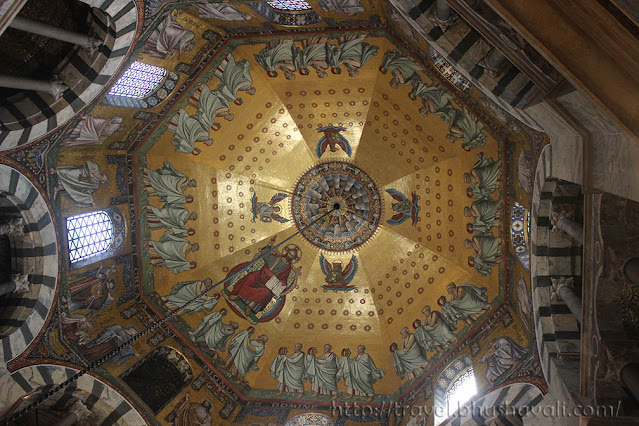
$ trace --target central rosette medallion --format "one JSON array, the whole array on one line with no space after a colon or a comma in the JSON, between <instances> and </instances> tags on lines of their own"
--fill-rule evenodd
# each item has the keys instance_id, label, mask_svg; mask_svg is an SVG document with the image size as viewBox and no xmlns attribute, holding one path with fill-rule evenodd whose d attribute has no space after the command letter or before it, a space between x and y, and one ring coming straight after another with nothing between
<instances>
[{"instance_id":1,"label":"central rosette medallion","mask_svg":"<svg viewBox=\"0 0 639 426\"><path fill-rule=\"evenodd\" d=\"M376 232L381 216L381 196L373 179L360 168L348 162L340 161L330 161L315 166L302 175L294 190L292 200L292 213L295 224L307 241L323 250L336 252L353 250L367 242Z\"/></svg>"}]
</instances>

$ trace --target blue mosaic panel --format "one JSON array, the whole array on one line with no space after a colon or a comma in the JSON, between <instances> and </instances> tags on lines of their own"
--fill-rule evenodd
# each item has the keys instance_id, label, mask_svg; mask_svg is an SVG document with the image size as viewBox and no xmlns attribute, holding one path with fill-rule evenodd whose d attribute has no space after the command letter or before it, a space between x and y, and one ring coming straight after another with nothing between
<instances>
[{"instance_id":1,"label":"blue mosaic panel","mask_svg":"<svg viewBox=\"0 0 639 426\"><path fill-rule=\"evenodd\" d=\"M113 224L109 215L103 211L89 213L73 216L67 218L66 223L69 251L69 257L71 264L105 252L110 249L113 243Z\"/></svg>"},{"instance_id":2,"label":"blue mosaic panel","mask_svg":"<svg viewBox=\"0 0 639 426\"><path fill-rule=\"evenodd\" d=\"M107 94L140 99L143 98L154 90L162 81L166 75L167 71L163 68L142 63L137 61L132 63L130 67L125 72Z\"/></svg>"},{"instance_id":3,"label":"blue mosaic panel","mask_svg":"<svg viewBox=\"0 0 639 426\"><path fill-rule=\"evenodd\" d=\"M446 60L443 56L430 47L429 52L433 64L440 73L442 75L457 88L465 92L469 92L472 88L472 83L458 71L454 68L452 64Z\"/></svg>"},{"instance_id":4,"label":"blue mosaic panel","mask_svg":"<svg viewBox=\"0 0 639 426\"><path fill-rule=\"evenodd\" d=\"M312 8L311 5L304 0L273 0L266 2L273 8L279 10L291 11L295 11L308 10Z\"/></svg>"},{"instance_id":5,"label":"blue mosaic panel","mask_svg":"<svg viewBox=\"0 0 639 426\"><path fill-rule=\"evenodd\" d=\"M530 229L530 213L522 205L517 202L514 202L512 210L511 223L511 237L514 251L517 257L524 267L529 271L530 257L529 250L527 246L527 235L529 235Z\"/></svg>"}]
</instances>

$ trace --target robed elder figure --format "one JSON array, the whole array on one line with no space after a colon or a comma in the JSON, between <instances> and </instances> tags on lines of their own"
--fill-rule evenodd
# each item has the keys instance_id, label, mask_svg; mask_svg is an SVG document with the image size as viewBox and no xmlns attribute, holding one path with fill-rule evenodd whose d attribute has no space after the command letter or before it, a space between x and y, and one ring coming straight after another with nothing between
<instances>
[{"instance_id":1,"label":"robed elder figure","mask_svg":"<svg viewBox=\"0 0 639 426\"><path fill-rule=\"evenodd\" d=\"M300 260L302 254L299 246L292 244L286 245L281 252L273 248L275 236L269 242L251 262L244 262L232 268L228 274L224 294L234 309L242 313L250 322L265 321L271 319L262 317L264 311L271 309L270 302L275 298L280 307L284 304L284 296L294 289L302 267L296 267L292 265Z\"/></svg>"}]
</instances>

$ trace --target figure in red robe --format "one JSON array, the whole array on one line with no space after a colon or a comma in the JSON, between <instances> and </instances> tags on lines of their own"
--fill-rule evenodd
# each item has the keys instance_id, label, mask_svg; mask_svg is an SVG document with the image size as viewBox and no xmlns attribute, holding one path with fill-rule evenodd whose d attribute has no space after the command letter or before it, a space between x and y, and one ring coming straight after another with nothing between
<instances>
[{"instance_id":1,"label":"figure in red robe","mask_svg":"<svg viewBox=\"0 0 639 426\"><path fill-rule=\"evenodd\" d=\"M285 246L280 254L273 246L276 238L273 237L254 259L258 259L248 269L248 273L233 284L228 298L232 301L241 300L246 306L245 313L247 317L252 313L258 313L266 307L273 297L280 297L286 295L294 289L302 267L293 267L293 263L299 262L302 254L299 246L292 244ZM234 267L226 277L232 280L235 274L243 270L250 262L245 262Z\"/></svg>"}]
</instances>

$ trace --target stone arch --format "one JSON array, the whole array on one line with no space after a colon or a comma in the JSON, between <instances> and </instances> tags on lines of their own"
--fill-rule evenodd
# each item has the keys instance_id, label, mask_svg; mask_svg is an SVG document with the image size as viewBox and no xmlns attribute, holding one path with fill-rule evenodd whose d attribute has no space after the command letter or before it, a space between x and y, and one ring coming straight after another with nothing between
<instances>
[{"instance_id":1,"label":"stone arch","mask_svg":"<svg viewBox=\"0 0 639 426\"><path fill-rule=\"evenodd\" d=\"M58 100L49 94L31 93L27 96L21 94L8 100L10 107L0 108L0 150L5 150L26 144L50 132L67 122L87 105L100 95L112 78L117 73L133 44L137 28L138 14L135 2L130 0L121 1L105 0L79 0L93 7L91 30L104 42L92 56L78 46L74 51L71 58L57 72L61 80L68 88Z\"/></svg>"},{"instance_id":2,"label":"stone arch","mask_svg":"<svg viewBox=\"0 0 639 426\"><path fill-rule=\"evenodd\" d=\"M551 217L558 207L573 206L578 208L584 204L580 185L564 181L554 177L551 163L552 155L552 145L547 145L542 151L536 170L532 201L531 230L531 250L530 267L531 275L533 311L536 339L543 372L550 388L555 380L557 386L575 382L567 379L571 376L578 377L581 342L581 333L577 319L563 299L553 293L553 279L555 286L561 280L572 280L577 292L581 292L582 250L581 244L562 232L552 232Z\"/></svg>"},{"instance_id":3,"label":"stone arch","mask_svg":"<svg viewBox=\"0 0 639 426\"><path fill-rule=\"evenodd\" d=\"M11 260L11 270L15 273L27 274L30 284L29 291L25 293L11 293L0 297L0 349L6 362L20 355L39 333L49 315L57 288L58 272L58 241L50 210L41 193L26 177L16 170L8 166L0 164L0 214L6 218L22 218L24 225L23 234L9 237L5 241Z\"/></svg>"},{"instance_id":4,"label":"stone arch","mask_svg":"<svg viewBox=\"0 0 639 426\"><path fill-rule=\"evenodd\" d=\"M516 383L501 387L479 398L473 400L472 409L459 412L456 413L447 420L446 424L454 425L477 426L492 424L502 424L523 425L522 418L543 400L543 395L541 391L537 386L526 383Z\"/></svg>"},{"instance_id":5,"label":"stone arch","mask_svg":"<svg viewBox=\"0 0 639 426\"><path fill-rule=\"evenodd\" d=\"M84 374L75 382L66 387L64 391L53 395L45 404L49 407L62 407L73 398L79 399L91 412L89 419L89 424L112 424L137 425L149 424L148 422L130 402L111 386L90 374ZM79 370L69 367L51 364L44 365L33 365L22 368L11 373L11 380L3 384L7 392L6 397L8 401L15 401L27 395L39 394L49 390L76 374Z\"/></svg>"}]
</instances>

